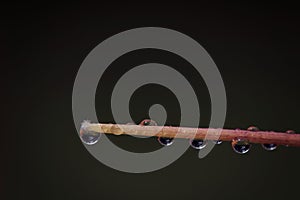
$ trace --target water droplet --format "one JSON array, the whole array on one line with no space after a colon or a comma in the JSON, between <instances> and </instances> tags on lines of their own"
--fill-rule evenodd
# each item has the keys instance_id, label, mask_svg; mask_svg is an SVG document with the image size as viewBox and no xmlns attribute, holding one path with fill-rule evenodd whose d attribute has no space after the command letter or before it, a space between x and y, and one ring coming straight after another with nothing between
<instances>
[{"instance_id":1,"label":"water droplet","mask_svg":"<svg viewBox=\"0 0 300 200\"><path fill-rule=\"evenodd\" d=\"M246 130L251 131L259 131L259 128L254 126L251 126Z\"/></svg>"},{"instance_id":2,"label":"water droplet","mask_svg":"<svg viewBox=\"0 0 300 200\"><path fill-rule=\"evenodd\" d=\"M101 134L97 132L91 131L86 130L86 128L81 128L80 133L80 137L82 142L87 145L93 145L97 143L101 135Z\"/></svg>"},{"instance_id":3,"label":"water droplet","mask_svg":"<svg viewBox=\"0 0 300 200\"><path fill-rule=\"evenodd\" d=\"M157 126L157 124L154 120L146 119L142 121L142 123L141 121L139 125L144 126Z\"/></svg>"},{"instance_id":4,"label":"water droplet","mask_svg":"<svg viewBox=\"0 0 300 200\"><path fill-rule=\"evenodd\" d=\"M277 147L277 145L275 144L262 144L262 147L266 150L271 151L276 149Z\"/></svg>"},{"instance_id":5,"label":"water droplet","mask_svg":"<svg viewBox=\"0 0 300 200\"><path fill-rule=\"evenodd\" d=\"M212 142L218 145L222 143L222 140L213 140Z\"/></svg>"},{"instance_id":6,"label":"water droplet","mask_svg":"<svg viewBox=\"0 0 300 200\"><path fill-rule=\"evenodd\" d=\"M190 146L194 148L195 149L199 149L197 150L203 149L206 145L206 141L202 140L195 140L191 139L190 142Z\"/></svg>"},{"instance_id":7,"label":"water droplet","mask_svg":"<svg viewBox=\"0 0 300 200\"><path fill-rule=\"evenodd\" d=\"M233 139L235 140L232 140L231 144L233 149L236 153L243 154L247 153L250 149L251 148L251 144L247 141L249 140L237 139ZM258 127L252 126L251 126L246 130L251 131L259 131ZM238 131L241 129L235 129Z\"/></svg>"},{"instance_id":8,"label":"water droplet","mask_svg":"<svg viewBox=\"0 0 300 200\"><path fill-rule=\"evenodd\" d=\"M157 126L157 123L153 120L149 119L145 119L138 124L141 126ZM134 137L141 138L147 138L152 136L136 136Z\"/></svg>"},{"instance_id":9,"label":"water droplet","mask_svg":"<svg viewBox=\"0 0 300 200\"><path fill-rule=\"evenodd\" d=\"M238 139L234 139L231 144L233 149L236 153L243 154L247 153L250 149L251 148L251 144L246 140Z\"/></svg>"},{"instance_id":10,"label":"water droplet","mask_svg":"<svg viewBox=\"0 0 300 200\"><path fill-rule=\"evenodd\" d=\"M262 147L266 150L271 151L276 149L277 147L277 145L275 144L262 144ZM251 131L259 131L258 127L252 126L251 126L246 130Z\"/></svg>"},{"instance_id":11,"label":"water droplet","mask_svg":"<svg viewBox=\"0 0 300 200\"><path fill-rule=\"evenodd\" d=\"M293 130L287 130L286 133L289 134L295 134L295 131ZM287 147L289 147L289 145L284 145Z\"/></svg>"},{"instance_id":12,"label":"water droplet","mask_svg":"<svg viewBox=\"0 0 300 200\"><path fill-rule=\"evenodd\" d=\"M295 131L293 130L287 130L286 133L289 134L295 134Z\"/></svg>"},{"instance_id":13,"label":"water droplet","mask_svg":"<svg viewBox=\"0 0 300 200\"><path fill-rule=\"evenodd\" d=\"M158 140L161 145L166 146L170 146L173 142L173 138L162 137L158 137Z\"/></svg>"}]
</instances>

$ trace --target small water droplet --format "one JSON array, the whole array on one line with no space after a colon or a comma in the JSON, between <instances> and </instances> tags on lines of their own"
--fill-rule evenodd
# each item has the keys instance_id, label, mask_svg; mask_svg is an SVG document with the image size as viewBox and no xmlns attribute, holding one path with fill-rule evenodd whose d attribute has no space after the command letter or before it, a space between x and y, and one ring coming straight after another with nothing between
<instances>
[{"instance_id":1,"label":"small water droplet","mask_svg":"<svg viewBox=\"0 0 300 200\"><path fill-rule=\"evenodd\" d=\"M276 149L277 147L277 145L275 144L262 144L262 147L266 150L271 151ZM246 130L251 131L259 131L259 128L254 126L251 126Z\"/></svg>"},{"instance_id":2,"label":"small water droplet","mask_svg":"<svg viewBox=\"0 0 300 200\"><path fill-rule=\"evenodd\" d=\"M265 150L270 151L274 150L278 147L277 146L276 144L262 144L262 146Z\"/></svg>"},{"instance_id":3,"label":"small water droplet","mask_svg":"<svg viewBox=\"0 0 300 200\"><path fill-rule=\"evenodd\" d=\"M293 130L287 130L286 133L289 134L295 134L295 131ZM287 147L289 147L289 145L284 145Z\"/></svg>"},{"instance_id":4,"label":"small water droplet","mask_svg":"<svg viewBox=\"0 0 300 200\"><path fill-rule=\"evenodd\" d=\"M197 150L203 149L206 145L206 141L202 140L197 140L191 139L190 142L190 146L194 148L195 149L199 149Z\"/></svg>"},{"instance_id":5,"label":"small water droplet","mask_svg":"<svg viewBox=\"0 0 300 200\"><path fill-rule=\"evenodd\" d=\"M289 134L295 134L295 131L293 130L287 130L286 133Z\"/></svg>"},{"instance_id":6,"label":"small water droplet","mask_svg":"<svg viewBox=\"0 0 300 200\"><path fill-rule=\"evenodd\" d=\"M157 123L153 120L148 119L144 119L142 122L141 121L139 125L144 126L157 126Z\"/></svg>"},{"instance_id":7,"label":"small water droplet","mask_svg":"<svg viewBox=\"0 0 300 200\"><path fill-rule=\"evenodd\" d=\"M221 144L222 144L223 141L221 140L213 140L212 142L218 145Z\"/></svg>"},{"instance_id":8,"label":"small water droplet","mask_svg":"<svg viewBox=\"0 0 300 200\"><path fill-rule=\"evenodd\" d=\"M162 137L158 137L158 140L161 145L166 146L171 146L169 145L173 144L173 138Z\"/></svg>"},{"instance_id":9,"label":"small water droplet","mask_svg":"<svg viewBox=\"0 0 300 200\"><path fill-rule=\"evenodd\" d=\"M259 131L259 128L254 126L251 126L246 130L251 131Z\"/></svg>"},{"instance_id":10,"label":"small water droplet","mask_svg":"<svg viewBox=\"0 0 300 200\"><path fill-rule=\"evenodd\" d=\"M101 135L100 133L92 131L88 131L84 128L81 128L80 133L80 137L82 142L87 145L93 145L97 143L98 142Z\"/></svg>"},{"instance_id":11,"label":"small water droplet","mask_svg":"<svg viewBox=\"0 0 300 200\"><path fill-rule=\"evenodd\" d=\"M238 139L234 139L231 144L233 149L236 153L243 154L247 153L250 149L251 148L251 144L246 140Z\"/></svg>"}]
</instances>

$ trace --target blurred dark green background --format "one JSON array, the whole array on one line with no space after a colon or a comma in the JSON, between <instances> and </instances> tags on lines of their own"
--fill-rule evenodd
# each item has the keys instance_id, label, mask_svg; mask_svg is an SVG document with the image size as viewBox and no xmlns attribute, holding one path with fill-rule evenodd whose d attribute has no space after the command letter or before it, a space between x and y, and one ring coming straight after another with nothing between
<instances>
[{"instance_id":1,"label":"blurred dark green background","mask_svg":"<svg viewBox=\"0 0 300 200\"><path fill-rule=\"evenodd\" d=\"M3 162L2 167L2 182L5 198L26 199L32 198L47 199L180 199L273 199L298 198L300 164L299 159L300 148L279 147L275 152L267 152L258 145L253 145L251 151L245 155L239 155L233 152L229 143L216 146L208 156L200 160L197 155L197 151L190 149L178 160L162 170L145 174L129 174L113 170L105 166L92 157L83 146L76 132L72 117L72 89L76 74L83 60L93 48L108 37L128 29L147 26L165 27L179 31L198 41L209 53L217 65L223 78L227 94L227 114L225 128L246 128L253 124L265 130L284 131L291 128L300 133L299 116L299 94L300 14L296 5L266 4L225 4L205 5L200 3L192 5L185 3L156 4L152 2L140 2L140 4L108 4L100 3L96 5L80 4L43 4L39 5L17 4L2 5L1 21L3 46L1 50L4 60L1 79L4 94L8 93L11 98L3 98L6 121L10 121L4 128L2 143ZM112 64L99 84L96 97L96 109L103 122L113 122L109 100L115 81L132 66L145 62L160 62L174 67L186 76L193 86L199 98L201 113L200 126L205 127L209 124L210 110L210 99L205 85L200 76L196 75L189 64L172 54L156 50L143 50L124 55ZM177 100L168 89L155 85L147 85L135 92L130 103L130 111L136 122L148 117L148 109L152 104L159 103L166 106L168 113L167 124L178 125L180 117L180 111ZM138 152L143 152L160 147L155 139L137 139L130 137L110 137L113 142L126 149Z\"/></svg>"}]
</instances>

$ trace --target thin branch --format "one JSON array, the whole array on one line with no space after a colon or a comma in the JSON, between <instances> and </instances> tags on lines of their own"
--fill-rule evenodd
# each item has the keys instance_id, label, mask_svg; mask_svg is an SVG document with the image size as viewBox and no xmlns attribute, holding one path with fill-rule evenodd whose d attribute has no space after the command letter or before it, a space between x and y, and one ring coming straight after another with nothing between
<instances>
[{"instance_id":1,"label":"thin branch","mask_svg":"<svg viewBox=\"0 0 300 200\"><path fill-rule=\"evenodd\" d=\"M173 138L197 139L214 140L231 141L234 139L240 139L247 140L251 143L272 144L294 146L300 146L300 134L268 131L259 131L239 130L202 128L175 127L169 126L149 126L117 124L93 124L88 122L84 122L81 127L81 131L92 131L100 133L120 135L124 134L128 135L151 136Z\"/></svg>"}]
</instances>

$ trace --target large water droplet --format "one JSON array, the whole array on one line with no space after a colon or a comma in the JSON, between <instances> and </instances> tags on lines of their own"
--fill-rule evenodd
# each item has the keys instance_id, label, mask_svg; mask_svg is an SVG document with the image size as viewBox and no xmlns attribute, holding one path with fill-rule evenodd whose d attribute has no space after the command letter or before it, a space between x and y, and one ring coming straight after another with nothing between
<instances>
[{"instance_id":1,"label":"large water droplet","mask_svg":"<svg viewBox=\"0 0 300 200\"><path fill-rule=\"evenodd\" d=\"M274 150L278 147L277 146L276 144L262 144L262 146L265 150L270 151Z\"/></svg>"},{"instance_id":2,"label":"large water droplet","mask_svg":"<svg viewBox=\"0 0 300 200\"><path fill-rule=\"evenodd\" d=\"M231 144L233 149L236 153L243 154L247 153L250 149L251 148L251 144L246 140L238 139L234 139Z\"/></svg>"},{"instance_id":3,"label":"large water droplet","mask_svg":"<svg viewBox=\"0 0 300 200\"><path fill-rule=\"evenodd\" d=\"M197 150L203 149L206 145L206 141L202 140L192 139L190 141L190 146L194 148L195 149L199 149Z\"/></svg>"},{"instance_id":4,"label":"large water droplet","mask_svg":"<svg viewBox=\"0 0 300 200\"><path fill-rule=\"evenodd\" d=\"M92 145L97 143L101 135L100 133L92 131L89 131L87 127L88 127L89 123L90 122L85 121L84 123L83 121L80 131L80 137L82 142L87 145Z\"/></svg>"},{"instance_id":5,"label":"large water droplet","mask_svg":"<svg viewBox=\"0 0 300 200\"><path fill-rule=\"evenodd\" d=\"M159 143L163 145L164 146L170 146L173 142L173 138L162 137L158 137L158 139Z\"/></svg>"}]
</instances>

